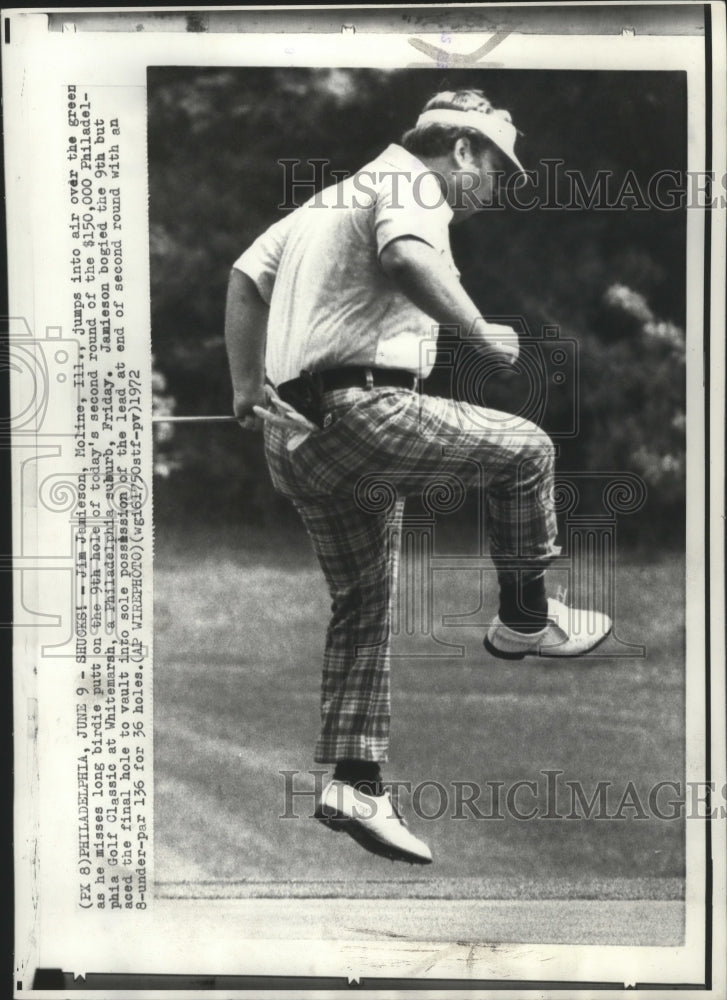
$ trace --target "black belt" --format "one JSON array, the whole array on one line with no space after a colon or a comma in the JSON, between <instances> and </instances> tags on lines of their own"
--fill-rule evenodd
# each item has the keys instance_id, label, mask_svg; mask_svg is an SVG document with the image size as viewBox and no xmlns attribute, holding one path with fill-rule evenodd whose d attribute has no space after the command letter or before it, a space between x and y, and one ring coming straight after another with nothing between
<instances>
[{"instance_id":1,"label":"black belt","mask_svg":"<svg viewBox=\"0 0 727 1000\"><path fill-rule=\"evenodd\" d=\"M355 388L370 389L376 387L398 387L413 390L417 388L417 377L407 370L355 366L357 367L340 367L307 374L305 376L282 383L278 388L278 392L282 399L286 400L286 394L291 392L297 395L303 385L311 379L321 393L338 389Z\"/></svg>"},{"instance_id":2,"label":"black belt","mask_svg":"<svg viewBox=\"0 0 727 1000\"><path fill-rule=\"evenodd\" d=\"M316 372L302 371L300 377L282 383L276 388L280 398L321 427L323 419L322 402L322 394L329 391L350 388L372 389L376 387L395 387L416 390L418 382L417 377L406 370L370 367L351 366L334 368Z\"/></svg>"}]
</instances>

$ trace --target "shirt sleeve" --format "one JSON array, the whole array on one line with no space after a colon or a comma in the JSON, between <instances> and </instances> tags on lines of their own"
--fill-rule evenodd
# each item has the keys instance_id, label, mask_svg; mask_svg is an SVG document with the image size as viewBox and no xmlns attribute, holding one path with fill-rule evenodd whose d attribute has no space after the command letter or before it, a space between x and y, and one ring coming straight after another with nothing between
<instances>
[{"instance_id":1,"label":"shirt sleeve","mask_svg":"<svg viewBox=\"0 0 727 1000\"><path fill-rule=\"evenodd\" d=\"M374 209L374 221L378 256L392 240L402 237L412 237L422 240L441 252L449 247L448 225L451 217L451 211L447 205L445 197L434 175L430 173L419 173L411 174L401 171L382 174Z\"/></svg>"},{"instance_id":2,"label":"shirt sleeve","mask_svg":"<svg viewBox=\"0 0 727 1000\"><path fill-rule=\"evenodd\" d=\"M290 230L292 217L295 213L291 212L270 227L254 241L252 245L234 262L233 267L243 272L253 280L261 296L266 303L270 304L274 283Z\"/></svg>"}]
</instances>

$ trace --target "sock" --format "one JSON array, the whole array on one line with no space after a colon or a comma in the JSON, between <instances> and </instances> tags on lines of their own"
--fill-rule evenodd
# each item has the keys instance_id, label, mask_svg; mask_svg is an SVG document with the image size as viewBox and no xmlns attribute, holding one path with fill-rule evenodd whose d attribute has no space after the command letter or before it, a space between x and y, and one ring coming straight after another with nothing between
<instances>
[{"instance_id":1,"label":"sock","mask_svg":"<svg viewBox=\"0 0 727 1000\"><path fill-rule=\"evenodd\" d=\"M379 763L358 759L343 759L337 762L333 777L337 780L347 783L367 794L378 796L385 794L381 784L383 780Z\"/></svg>"},{"instance_id":2,"label":"sock","mask_svg":"<svg viewBox=\"0 0 727 1000\"><path fill-rule=\"evenodd\" d=\"M520 571L515 574L511 573L502 576L500 580L500 600L499 617L503 623L515 631L530 633L542 630L547 623L547 599L545 591L545 570L533 572Z\"/></svg>"}]
</instances>

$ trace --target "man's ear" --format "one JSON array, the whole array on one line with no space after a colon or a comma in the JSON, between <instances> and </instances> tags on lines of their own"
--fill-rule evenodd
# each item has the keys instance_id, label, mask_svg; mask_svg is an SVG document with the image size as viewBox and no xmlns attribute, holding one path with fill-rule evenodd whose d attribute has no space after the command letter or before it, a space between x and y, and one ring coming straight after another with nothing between
<instances>
[{"instance_id":1,"label":"man's ear","mask_svg":"<svg viewBox=\"0 0 727 1000\"><path fill-rule=\"evenodd\" d=\"M456 166L461 169L472 165L473 155L471 145L469 138L462 136L456 140L452 149L452 157Z\"/></svg>"}]
</instances>

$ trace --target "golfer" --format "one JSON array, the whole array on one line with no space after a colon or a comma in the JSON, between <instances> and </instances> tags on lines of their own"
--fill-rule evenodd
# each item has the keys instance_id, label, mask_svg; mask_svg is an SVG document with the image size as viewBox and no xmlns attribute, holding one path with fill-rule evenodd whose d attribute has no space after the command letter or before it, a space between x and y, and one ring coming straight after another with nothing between
<instances>
[{"instance_id":1,"label":"golfer","mask_svg":"<svg viewBox=\"0 0 727 1000\"><path fill-rule=\"evenodd\" d=\"M518 337L511 327L486 322L462 286L450 250L448 228L489 204L499 175L522 167L515 154L516 130L507 111L495 109L480 90L440 92L428 102L414 127L356 174L328 188L271 226L232 266L227 299L226 338L234 392L234 412L244 428L264 427L266 456L274 487L293 502L308 532L330 590L332 609L327 629L321 693L321 729L314 760L335 765L333 780L324 788L315 815L334 829L346 831L366 849L390 858L427 865L433 859L429 848L407 828L383 781L380 765L388 760L390 713L390 618L404 500L444 473L484 487L488 537L499 584L499 608L483 640L489 655L515 660L528 656L580 656L607 637L612 624L605 614L575 610L546 595L545 569L558 553L553 502L554 449L548 436L534 424L489 409L417 393L417 384L431 373L437 325L453 327L481 352L484 363L516 364Z\"/></svg>"}]
</instances>

